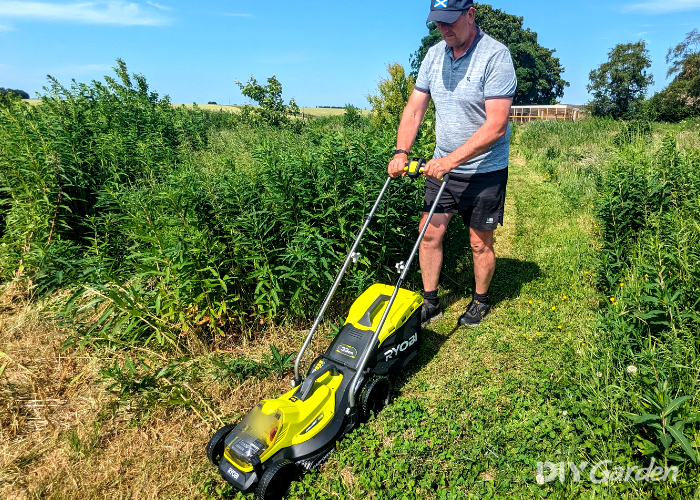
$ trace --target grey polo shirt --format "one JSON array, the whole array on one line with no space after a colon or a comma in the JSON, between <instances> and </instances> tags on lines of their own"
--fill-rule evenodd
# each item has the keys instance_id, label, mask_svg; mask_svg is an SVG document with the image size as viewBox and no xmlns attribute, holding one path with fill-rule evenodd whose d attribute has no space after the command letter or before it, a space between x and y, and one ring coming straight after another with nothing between
<instances>
[{"instance_id":1,"label":"grey polo shirt","mask_svg":"<svg viewBox=\"0 0 700 500\"><path fill-rule=\"evenodd\" d=\"M479 28L475 39L465 54L455 60L451 49L444 40L430 48L421 65L415 86L416 90L430 94L436 109L436 146L433 157L438 158L446 156L462 145L484 124L486 119L485 102L489 99L511 97L515 95L517 80L510 53L507 47L489 36ZM510 129L509 124L506 133L487 152L468 161L454 170L456 174L468 175L493 171L505 168L508 164Z\"/></svg>"}]
</instances>

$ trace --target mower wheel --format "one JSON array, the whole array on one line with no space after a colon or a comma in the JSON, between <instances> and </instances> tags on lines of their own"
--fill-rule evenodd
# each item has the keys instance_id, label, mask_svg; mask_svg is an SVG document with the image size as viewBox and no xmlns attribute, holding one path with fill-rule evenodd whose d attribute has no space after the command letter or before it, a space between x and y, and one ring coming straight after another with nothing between
<instances>
[{"instance_id":1,"label":"mower wheel","mask_svg":"<svg viewBox=\"0 0 700 500\"><path fill-rule=\"evenodd\" d=\"M264 472L256 490L256 498L260 500L278 500L282 499L289 489L292 482L296 479L297 473L297 468L293 461L283 459L274 463Z\"/></svg>"},{"instance_id":2,"label":"mower wheel","mask_svg":"<svg viewBox=\"0 0 700 500\"><path fill-rule=\"evenodd\" d=\"M372 376L366 383L361 392L360 397L360 406L362 413L362 418L366 420L370 418L371 413L377 413L387 406L392 396L392 385L390 380L384 376Z\"/></svg>"},{"instance_id":3,"label":"mower wheel","mask_svg":"<svg viewBox=\"0 0 700 500\"><path fill-rule=\"evenodd\" d=\"M206 447L206 451L207 457L212 464L218 467L219 464L224 453L225 441L226 436L236 427L236 424L229 424L219 429L212 437L209 441Z\"/></svg>"}]
</instances>

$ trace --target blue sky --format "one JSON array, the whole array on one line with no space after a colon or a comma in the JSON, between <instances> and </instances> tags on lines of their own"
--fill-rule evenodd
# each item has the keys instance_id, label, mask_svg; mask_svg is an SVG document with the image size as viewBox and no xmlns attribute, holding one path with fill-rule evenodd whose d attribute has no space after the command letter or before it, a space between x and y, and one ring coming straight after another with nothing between
<instances>
[{"instance_id":1,"label":"blue sky","mask_svg":"<svg viewBox=\"0 0 700 500\"><path fill-rule=\"evenodd\" d=\"M72 78L84 83L110 73L116 58L123 58L131 71L145 74L153 90L170 95L173 102L183 103L215 101L221 104L246 102L233 81L246 81L251 74L261 81L274 74L282 81L285 100L294 97L300 106L344 105L348 103L367 108L366 95L375 91L378 80L386 75L386 64L396 61L408 67L409 57L427 32L425 25L430 0L382 2L361 0L349 1L198 1L10 1L0 0L0 86L23 89L31 94L41 91L48 73L67 85ZM570 82L562 102L580 104L590 100L585 88L589 71L606 60L608 51L616 44L646 39L650 51L656 90L667 84L665 58L667 49L681 41L687 32L700 27L700 0L593 0L585 2L493 0L493 7L524 17L524 26L538 33L540 45L554 49L565 69L564 79Z\"/></svg>"}]
</instances>

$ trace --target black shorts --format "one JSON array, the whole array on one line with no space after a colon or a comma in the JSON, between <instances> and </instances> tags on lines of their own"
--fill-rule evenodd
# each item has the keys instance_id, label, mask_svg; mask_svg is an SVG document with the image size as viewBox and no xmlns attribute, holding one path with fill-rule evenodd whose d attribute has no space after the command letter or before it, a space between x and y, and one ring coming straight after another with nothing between
<instances>
[{"instance_id":1,"label":"black shorts","mask_svg":"<svg viewBox=\"0 0 700 500\"><path fill-rule=\"evenodd\" d=\"M460 214L468 227L478 230L494 230L499 223L503 226L503 218L508 168L490 172L473 174L470 176L451 174L435 212L440 213ZM423 211L429 212L442 183L434 178L427 177L425 182L426 190Z\"/></svg>"}]
</instances>

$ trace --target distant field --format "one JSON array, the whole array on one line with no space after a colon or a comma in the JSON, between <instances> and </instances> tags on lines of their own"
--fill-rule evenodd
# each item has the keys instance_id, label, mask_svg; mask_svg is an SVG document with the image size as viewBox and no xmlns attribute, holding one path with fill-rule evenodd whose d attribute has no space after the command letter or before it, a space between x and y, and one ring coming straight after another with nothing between
<instances>
[{"instance_id":1,"label":"distant field","mask_svg":"<svg viewBox=\"0 0 700 500\"><path fill-rule=\"evenodd\" d=\"M303 113L312 115L317 116L331 116L342 115L344 112L344 108L315 108L301 107L300 109ZM365 116L369 116L372 111L365 109L359 111Z\"/></svg>"},{"instance_id":2,"label":"distant field","mask_svg":"<svg viewBox=\"0 0 700 500\"><path fill-rule=\"evenodd\" d=\"M342 115L344 112L344 108L326 108L304 107L300 107L301 112L305 115L317 116L317 117ZM239 112L240 106L235 105L213 104L198 104L198 108L214 111L218 111ZM38 99L25 99L25 101L33 105L37 104L41 101ZM369 116L371 111L366 109L361 110L361 113L365 116ZM191 108L193 104L184 104L186 107ZM179 106L182 104L172 104L175 106Z\"/></svg>"},{"instance_id":3,"label":"distant field","mask_svg":"<svg viewBox=\"0 0 700 500\"><path fill-rule=\"evenodd\" d=\"M300 107L300 111L305 115L317 116L317 117L342 115L344 112L344 108L327 108L305 107ZM226 111L238 112L240 110L240 106L236 105L204 104L198 104L198 107L209 110L217 111L221 110ZM364 110L360 110L363 115L368 116L370 115L370 110L362 109ZM186 107L192 107L192 104L185 104Z\"/></svg>"}]
</instances>

